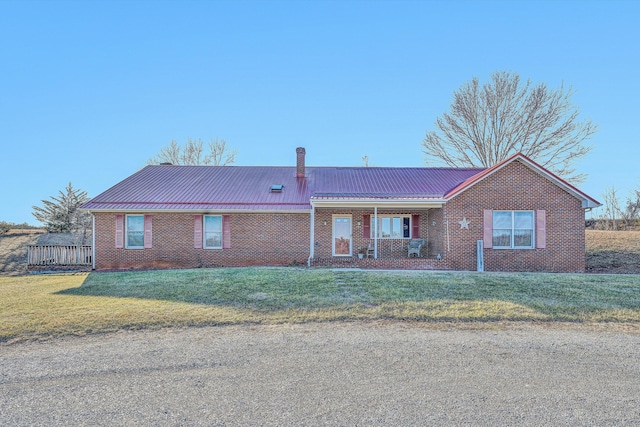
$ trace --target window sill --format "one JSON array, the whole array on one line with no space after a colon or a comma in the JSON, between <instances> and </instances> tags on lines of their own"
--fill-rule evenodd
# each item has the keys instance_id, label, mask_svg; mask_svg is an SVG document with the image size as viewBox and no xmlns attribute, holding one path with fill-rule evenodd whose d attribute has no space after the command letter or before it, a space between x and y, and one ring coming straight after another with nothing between
<instances>
[{"instance_id":1,"label":"window sill","mask_svg":"<svg viewBox=\"0 0 640 427\"><path fill-rule=\"evenodd\" d=\"M537 248L531 247L495 247L495 246L491 249L500 250L532 250Z\"/></svg>"},{"instance_id":2,"label":"window sill","mask_svg":"<svg viewBox=\"0 0 640 427\"><path fill-rule=\"evenodd\" d=\"M377 240L411 240L411 238L399 237L378 237ZM368 239L373 240L374 240L373 236Z\"/></svg>"}]
</instances>

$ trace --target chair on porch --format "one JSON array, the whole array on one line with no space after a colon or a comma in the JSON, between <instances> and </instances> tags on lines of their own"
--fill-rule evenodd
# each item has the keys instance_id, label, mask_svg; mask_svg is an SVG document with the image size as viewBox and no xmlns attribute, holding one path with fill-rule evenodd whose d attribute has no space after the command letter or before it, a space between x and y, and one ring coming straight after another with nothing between
<instances>
[{"instance_id":1,"label":"chair on porch","mask_svg":"<svg viewBox=\"0 0 640 427\"><path fill-rule=\"evenodd\" d=\"M374 248L373 244L370 243L366 249L366 258L374 258L375 251Z\"/></svg>"},{"instance_id":2,"label":"chair on porch","mask_svg":"<svg viewBox=\"0 0 640 427\"><path fill-rule=\"evenodd\" d=\"M408 247L408 257L411 257L412 254L414 254L418 257L421 257L421 250L425 243L425 239L413 239L409 242Z\"/></svg>"}]
</instances>

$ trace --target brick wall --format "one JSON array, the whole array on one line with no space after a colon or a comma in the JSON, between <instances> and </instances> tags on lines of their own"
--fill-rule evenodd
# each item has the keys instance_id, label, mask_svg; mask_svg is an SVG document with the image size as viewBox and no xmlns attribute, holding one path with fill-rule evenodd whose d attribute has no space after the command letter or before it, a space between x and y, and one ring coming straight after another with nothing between
<instances>
[{"instance_id":1,"label":"brick wall","mask_svg":"<svg viewBox=\"0 0 640 427\"><path fill-rule=\"evenodd\" d=\"M429 209L428 228L427 253L429 257L435 258L439 254L443 257L445 256L446 248L446 237L445 232L446 226L444 222L443 209Z\"/></svg>"},{"instance_id":2,"label":"brick wall","mask_svg":"<svg viewBox=\"0 0 640 427\"><path fill-rule=\"evenodd\" d=\"M585 252L584 211L579 200L520 162L516 160L452 199L445 206L443 210L444 218L449 220L449 237L452 251L446 253L447 262L453 269L464 270L476 270L476 241L483 238L483 213L484 209L503 210L546 210L546 249L484 249L485 271L537 271L560 272L582 272L585 268ZM469 222L469 229L461 229L459 223L465 217Z\"/></svg>"},{"instance_id":3,"label":"brick wall","mask_svg":"<svg viewBox=\"0 0 640 427\"><path fill-rule=\"evenodd\" d=\"M516 160L452 199L441 209L378 209L378 215L420 215L420 235L427 240L427 248L423 253L423 261L406 261L408 239L379 239L378 260L357 260L358 249L367 247L372 240L363 234L363 217L370 214L373 219L373 209L316 209L314 229L314 265L355 265L367 268L416 268L470 270L476 270L476 241L483 238L483 213L485 209L500 210L546 210L546 249L484 249L485 271L528 271L579 272L585 269L584 213L580 201ZM230 213L231 249L194 249L194 214L160 213L153 214L153 247L149 249L115 249L115 213L96 213L96 269L196 267L305 264L309 255L310 214L254 214ZM332 219L334 214L350 214L352 219L352 257L332 257ZM461 229L459 222L464 216L469 222L469 229ZM427 260L433 260L440 253L443 260L435 263Z\"/></svg>"},{"instance_id":4,"label":"brick wall","mask_svg":"<svg viewBox=\"0 0 640 427\"><path fill-rule=\"evenodd\" d=\"M96 269L156 268L180 268L261 265L285 265L295 263L306 263L309 255L309 214L254 214L230 213L230 225L231 245L230 249L194 249L194 214L153 213L153 247L146 249L115 249L115 213L96 213Z\"/></svg>"}]
</instances>

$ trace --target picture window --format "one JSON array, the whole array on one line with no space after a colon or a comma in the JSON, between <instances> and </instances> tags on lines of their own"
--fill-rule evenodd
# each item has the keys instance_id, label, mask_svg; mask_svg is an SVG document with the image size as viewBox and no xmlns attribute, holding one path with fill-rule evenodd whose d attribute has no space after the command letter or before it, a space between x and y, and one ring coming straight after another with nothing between
<instances>
[{"instance_id":1,"label":"picture window","mask_svg":"<svg viewBox=\"0 0 640 427\"><path fill-rule=\"evenodd\" d=\"M534 238L534 211L493 211L493 233L492 238L493 248L504 249L530 249L534 248L535 239Z\"/></svg>"}]
</instances>

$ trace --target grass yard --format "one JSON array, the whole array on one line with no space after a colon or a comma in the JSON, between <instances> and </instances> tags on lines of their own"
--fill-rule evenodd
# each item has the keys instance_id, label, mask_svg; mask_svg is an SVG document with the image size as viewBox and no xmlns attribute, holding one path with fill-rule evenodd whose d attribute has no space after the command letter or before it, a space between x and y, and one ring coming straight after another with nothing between
<instances>
[{"instance_id":1,"label":"grass yard","mask_svg":"<svg viewBox=\"0 0 640 427\"><path fill-rule=\"evenodd\" d=\"M374 320L385 319L427 321L491 322L496 321L640 322L640 275L600 275L576 274L387 272L284 268L230 268L108 273L41 275L0 277L0 341L6 341L65 335L78 335L127 329L261 323L292 323L343 320Z\"/></svg>"}]
</instances>

